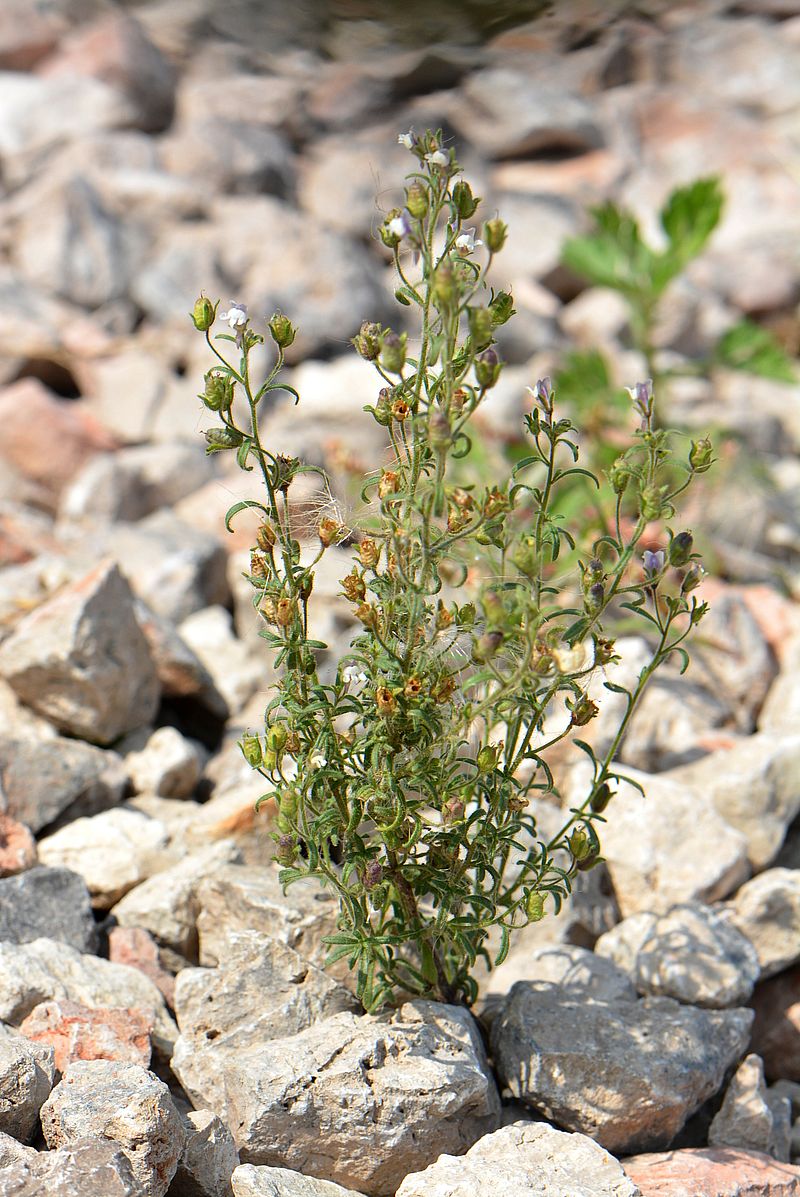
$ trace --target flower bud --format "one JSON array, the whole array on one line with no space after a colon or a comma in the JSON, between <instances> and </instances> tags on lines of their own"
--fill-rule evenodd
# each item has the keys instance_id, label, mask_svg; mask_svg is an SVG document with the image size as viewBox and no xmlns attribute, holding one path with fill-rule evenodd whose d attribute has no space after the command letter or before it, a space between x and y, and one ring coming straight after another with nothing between
<instances>
[{"instance_id":1,"label":"flower bud","mask_svg":"<svg viewBox=\"0 0 800 1197\"><path fill-rule=\"evenodd\" d=\"M702 473L707 471L713 463L713 447L709 437L705 437L699 441L692 443L689 458L689 463L692 470L696 473Z\"/></svg>"},{"instance_id":2,"label":"flower bud","mask_svg":"<svg viewBox=\"0 0 800 1197\"><path fill-rule=\"evenodd\" d=\"M294 342L296 335L296 329L292 324L288 317L279 312L275 312L268 323L269 330L273 340L278 347L282 349L286 349Z\"/></svg>"},{"instance_id":3,"label":"flower bud","mask_svg":"<svg viewBox=\"0 0 800 1197\"><path fill-rule=\"evenodd\" d=\"M622 458L618 458L613 464L607 472L608 479L614 493L619 496L623 494L627 488L631 477L629 469Z\"/></svg>"},{"instance_id":4,"label":"flower bud","mask_svg":"<svg viewBox=\"0 0 800 1197\"><path fill-rule=\"evenodd\" d=\"M379 547L372 538L364 537L359 544L359 555L361 563L364 568L374 568L378 561L380 553Z\"/></svg>"},{"instance_id":5,"label":"flower bud","mask_svg":"<svg viewBox=\"0 0 800 1197\"><path fill-rule=\"evenodd\" d=\"M679 567L685 565L688 561L692 552L693 538L691 532L686 531L676 534L670 543L668 552L669 562L672 566Z\"/></svg>"},{"instance_id":6,"label":"flower bud","mask_svg":"<svg viewBox=\"0 0 800 1197\"><path fill-rule=\"evenodd\" d=\"M492 320L495 327L504 325L515 313L512 294L501 291L494 297L489 306L489 309L492 315Z\"/></svg>"},{"instance_id":7,"label":"flower bud","mask_svg":"<svg viewBox=\"0 0 800 1197\"><path fill-rule=\"evenodd\" d=\"M277 862L284 867L288 867L292 865L296 859L298 850L295 838L291 834L285 833L279 836L276 857Z\"/></svg>"},{"instance_id":8,"label":"flower bud","mask_svg":"<svg viewBox=\"0 0 800 1197\"><path fill-rule=\"evenodd\" d=\"M365 360L372 361L376 360L380 352L380 340L381 328L379 324L368 322L364 322L361 327L359 333L353 338L352 343L357 351Z\"/></svg>"},{"instance_id":9,"label":"flower bud","mask_svg":"<svg viewBox=\"0 0 800 1197\"><path fill-rule=\"evenodd\" d=\"M450 446L452 438L450 423L445 412L437 408L430 412L428 424L428 436L431 446L437 450L445 450Z\"/></svg>"},{"instance_id":10,"label":"flower bud","mask_svg":"<svg viewBox=\"0 0 800 1197\"><path fill-rule=\"evenodd\" d=\"M478 638L473 645L472 654L473 659L479 663L484 663L490 660L495 655L503 640L503 634L499 631L493 631L485 633Z\"/></svg>"},{"instance_id":11,"label":"flower bud","mask_svg":"<svg viewBox=\"0 0 800 1197\"><path fill-rule=\"evenodd\" d=\"M494 349L488 348L475 359L474 367L476 378L479 384L484 390L489 389L497 383L502 366Z\"/></svg>"},{"instance_id":12,"label":"flower bud","mask_svg":"<svg viewBox=\"0 0 800 1197\"><path fill-rule=\"evenodd\" d=\"M420 180L415 180L408 187L406 193L406 207L411 216L417 219L422 218L428 210L429 202L428 190Z\"/></svg>"},{"instance_id":13,"label":"flower bud","mask_svg":"<svg viewBox=\"0 0 800 1197\"><path fill-rule=\"evenodd\" d=\"M370 893L376 886L380 885L383 879L383 868L379 861L375 860L370 860L363 871L362 882L366 892Z\"/></svg>"},{"instance_id":14,"label":"flower bud","mask_svg":"<svg viewBox=\"0 0 800 1197\"><path fill-rule=\"evenodd\" d=\"M681 592L685 594L689 593L702 583L705 572L702 566L699 562L694 562L689 568L684 576L681 586Z\"/></svg>"},{"instance_id":15,"label":"flower bud","mask_svg":"<svg viewBox=\"0 0 800 1197\"><path fill-rule=\"evenodd\" d=\"M259 736L251 733L246 733L239 742L241 750L246 761L250 767L255 768L262 764L262 746Z\"/></svg>"},{"instance_id":16,"label":"flower bud","mask_svg":"<svg viewBox=\"0 0 800 1197\"><path fill-rule=\"evenodd\" d=\"M452 188L451 197L457 213L461 220L466 220L473 216L480 202L479 198L474 197L472 190L468 182L459 179Z\"/></svg>"},{"instance_id":17,"label":"flower bud","mask_svg":"<svg viewBox=\"0 0 800 1197\"><path fill-rule=\"evenodd\" d=\"M490 342L492 338L493 324L492 314L489 308L481 307L468 308L468 316L469 328L474 347L479 350L484 349Z\"/></svg>"},{"instance_id":18,"label":"flower bud","mask_svg":"<svg viewBox=\"0 0 800 1197\"><path fill-rule=\"evenodd\" d=\"M213 411L228 411L232 405L234 393L234 380L228 375L219 370L214 369L207 372L204 377L205 383L205 390L199 397L206 407Z\"/></svg>"},{"instance_id":19,"label":"flower bud","mask_svg":"<svg viewBox=\"0 0 800 1197\"><path fill-rule=\"evenodd\" d=\"M203 433L207 444L206 452L209 454L215 452L222 451L239 447L243 441L243 436L238 430L226 426L222 427L209 429Z\"/></svg>"},{"instance_id":20,"label":"flower bud","mask_svg":"<svg viewBox=\"0 0 800 1197\"><path fill-rule=\"evenodd\" d=\"M201 295L195 302L191 316L193 322L195 327L198 331L205 332L209 330L213 324L216 317L216 309L217 305L213 304L208 297Z\"/></svg>"},{"instance_id":21,"label":"flower bud","mask_svg":"<svg viewBox=\"0 0 800 1197\"><path fill-rule=\"evenodd\" d=\"M490 252L495 253L499 252L503 247L507 239L508 227L501 219L496 217L484 223L483 230L483 238L486 245Z\"/></svg>"},{"instance_id":22,"label":"flower bud","mask_svg":"<svg viewBox=\"0 0 800 1197\"><path fill-rule=\"evenodd\" d=\"M526 914L529 922L538 922L544 917L545 911L545 897L540 891L532 890L527 893L525 903Z\"/></svg>"},{"instance_id":23,"label":"flower bud","mask_svg":"<svg viewBox=\"0 0 800 1197\"><path fill-rule=\"evenodd\" d=\"M384 332L380 340L380 364L384 370L390 373L400 374L405 366L407 334L400 335L390 330Z\"/></svg>"}]
</instances>

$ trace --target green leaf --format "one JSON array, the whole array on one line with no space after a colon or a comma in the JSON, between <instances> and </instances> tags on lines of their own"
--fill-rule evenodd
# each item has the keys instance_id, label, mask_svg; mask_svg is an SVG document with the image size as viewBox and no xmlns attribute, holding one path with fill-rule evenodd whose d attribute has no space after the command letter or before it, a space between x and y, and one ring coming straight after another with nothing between
<instances>
[{"instance_id":1,"label":"green leaf","mask_svg":"<svg viewBox=\"0 0 800 1197\"><path fill-rule=\"evenodd\" d=\"M680 260L680 268L700 253L719 222L724 204L724 197L719 179L715 177L700 178L686 186L674 190L668 198L660 214L662 226L669 239L671 254Z\"/></svg>"},{"instance_id":2,"label":"green leaf","mask_svg":"<svg viewBox=\"0 0 800 1197\"><path fill-rule=\"evenodd\" d=\"M771 379L792 383L797 381L797 373L792 361L779 344L770 331L749 320L743 320L725 333L718 342L714 354L714 359L719 365Z\"/></svg>"},{"instance_id":3,"label":"green leaf","mask_svg":"<svg viewBox=\"0 0 800 1197\"><path fill-rule=\"evenodd\" d=\"M240 511L250 508L254 508L263 512L265 516L268 515L267 508L261 503L255 500L242 500L233 505L226 514L225 519L225 526L228 532L233 532L234 530L231 526L231 521Z\"/></svg>"}]
</instances>

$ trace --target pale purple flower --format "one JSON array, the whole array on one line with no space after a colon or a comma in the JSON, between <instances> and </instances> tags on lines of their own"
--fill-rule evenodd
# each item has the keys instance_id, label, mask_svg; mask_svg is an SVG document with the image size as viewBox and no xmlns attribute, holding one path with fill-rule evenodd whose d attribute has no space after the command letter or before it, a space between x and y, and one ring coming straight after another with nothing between
<instances>
[{"instance_id":1,"label":"pale purple flower","mask_svg":"<svg viewBox=\"0 0 800 1197\"><path fill-rule=\"evenodd\" d=\"M644 570L647 575L651 576L659 573L663 570L665 562L665 554L664 550L660 550L654 551L646 550L643 555Z\"/></svg>"},{"instance_id":2,"label":"pale purple flower","mask_svg":"<svg viewBox=\"0 0 800 1197\"><path fill-rule=\"evenodd\" d=\"M653 412L653 387L652 380L637 383L631 388L626 388L632 399L635 409L642 417L645 422L649 421Z\"/></svg>"},{"instance_id":3,"label":"pale purple flower","mask_svg":"<svg viewBox=\"0 0 800 1197\"><path fill-rule=\"evenodd\" d=\"M246 324L248 320L248 314L246 305L231 300L229 310L220 314L220 319L227 322L232 330L236 332Z\"/></svg>"},{"instance_id":4,"label":"pale purple flower","mask_svg":"<svg viewBox=\"0 0 800 1197\"><path fill-rule=\"evenodd\" d=\"M476 229L474 227L465 230L455 239L455 247L463 253L470 254L478 247L483 245L483 241L475 238Z\"/></svg>"},{"instance_id":5,"label":"pale purple flower","mask_svg":"<svg viewBox=\"0 0 800 1197\"><path fill-rule=\"evenodd\" d=\"M410 215L404 208L398 216L392 218L388 223L388 229L391 234L399 239L401 239L409 235L411 231L411 226Z\"/></svg>"},{"instance_id":6,"label":"pale purple flower","mask_svg":"<svg viewBox=\"0 0 800 1197\"><path fill-rule=\"evenodd\" d=\"M552 384L550 378L546 376L536 382L535 388L528 387L527 390L548 414L552 412L553 403L552 398Z\"/></svg>"},{"instance_id":7,"label":"pale purple flower","mask_svg":"<svg viewBox=\"0 0 800 1197\"><path fill-rule=\"evenodd\" d=\"M450 157L444 150L438 149L425 155L425 161L434 166L445 168L450 165Z\"/></svg>"}]
</instances>

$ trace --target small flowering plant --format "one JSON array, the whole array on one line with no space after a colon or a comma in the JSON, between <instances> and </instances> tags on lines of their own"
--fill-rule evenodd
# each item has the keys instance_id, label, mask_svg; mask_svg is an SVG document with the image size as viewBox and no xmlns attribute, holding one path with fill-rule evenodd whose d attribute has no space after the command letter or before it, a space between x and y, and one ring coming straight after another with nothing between
<instances>
[{"instance_id":1,"label":"small flowering plant","mask_svg":"<svg viewBox=\"0 0 800 1197\"><path fill-rule=\"evenodd\" d=\"M608 474L613 500L602 536L583 546L555 513L558 491L580 472L576 434L546 377L534 385L525 425L531 452L492 486L467 481L472 416L490 402L502 368L495 333L514 315L512 295L489 284L490 271L508 233L499 217L472 225L479 203L439 133L399 136L413 159L402 209L389 212L379 232L398 272L397 299L414 324L401 330L366 322L354 340L355 349L376 371L376 396L366 413L385 430L387 458L364 482L365 521L351 528L332 515L320 519L313 546L301 544L293 518L292 485L299 473L317 469L281 454L259 409L266 394L281 387L300 397L277 377L296 329L278 312L266 324L277 351L274 366L258 384L250 374L251 351L265 340L238 303L219 316L230 329L211 337L218 310L207 297L199 299L192 316L215 358L200 399L218 421L205 433L209 452L234 451L242 469L259 469L265 498L238 502L228 512L227 525L244 508L257 508L261 518L248 574L263 635L274 652L279 679L261 732L245 734L241 747L248 762L263 775L278 808L274 836L283 883L313 875L338 896L340 913L328 961L348 958L367 1010L409 993L454 1002L475 1001L475 962L500 963L514 931L560 908L576 876L601 860L598 829L619 777L612 762L649 676L673 653L688 661L683 643L706 609L691 593L702 577L689 532L666 528L679 493L712 464L710 443L692 443L675 485L669 433L655 426L652 386L645 381L630 390L638 426ZM609 750L599 758L580 732L599 712L588 687L616 656L602 623L611 605L634 612L652 636L652 656L631 691ZM321 680L317 659L327 646L308 637L315 567L325 553L349 541L353 559L340 584L356 630L331 682ZM565 813L561 830L546 840L538 836L532 799L555 790L547 754L566 738L589 755L594 771L583 801Z\"/></svg>"}]
</instances>

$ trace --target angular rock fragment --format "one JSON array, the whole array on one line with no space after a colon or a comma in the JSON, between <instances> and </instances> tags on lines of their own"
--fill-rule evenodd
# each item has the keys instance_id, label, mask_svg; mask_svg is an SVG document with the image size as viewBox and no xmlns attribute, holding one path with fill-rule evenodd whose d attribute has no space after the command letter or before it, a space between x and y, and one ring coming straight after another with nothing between
<instances>
[{"instance_id":1,"label":"angular rock fragment","mask_svg":"<svg viewBox=\"0 0 800 1197\"><path fill-rule=\"evenodd\" d=\"M61 819L94 813L114 805L121 800L127 780L121 759L114 752L60 736L47 737L15 735L0 737L0 803L8 814L37 832Z\"/></svg>"},{"instance_id":2,"label":"angular rock fragment","mask_svg":"<svg viewBox=\"0 0 800 1197\"><path fill-rule=\"evenodd\" d=\"M43 936L63 942L80 951L93 952L97 944L97 929L92 913L89 893L82 877L67 868L37 866L17 876L0 880L0 942L12 944L28 943Z\"/></svg>"},{"instance_id":3,"label":"angular rock fragment","mask_svg":"<svg viewBox=\"0 0 800 1197\"><path fill-rule=\"evenodd\" d=\"M0 1028L0 1131L24 1143L30 1142L37 1130L40 1108L51 1092L55 1077L54 1053L51 1047L32 1043L6 1026Z\"/></svg>"},{"instance_id":4,"label":"angular rock fragment","mask_svg":"<svg viewBox=\"0 0 800 1197\"><path fill-rule=\"evenodd\" d=\"M102 1059L137 1064L146 1068L150 1066L153 1013L150 1009L111 1007L88 1007L75 1002L52 1000L38 1004L20 1025L20 1033L30 1041L52 1047L55 1054L55 1067L62 1074L73 1061Z\"/></svg>"},{"instance_id":5,"label":"angular rock fragment","mask_svg":"<svg viewBox=\"0 0 800 1197\"><path fill-rule=\"evenodd\" d=\"M233 1197L363 1197L354 1190L329 1181L318 1179L284 1168L244 1164L236 1168L231 1178Z\"/></svg>"},{"instance_id":6,"label":"angular rock fragment","mask_svg":"<svg viewBox=\"0 0 800 1197\"><path fill-rule=\"evenodd\" d=\"M774 868L758 875L741 887L725 909L732 924L752 942L757 954L763 980L772 976L800 961L800 871L786 868Z\"/></svg>"},{"instance_id":7,"label":"angular rock fragment","mask_svg":"<svg viewBox=\"0 0 800 1197\"><path fill-rule=\"evenodd\" d=\"M800 1169L781 1163L761 1153L725 1147L718 1148L684 1149L660 1153L637 1155L623 1161L626 1174L639 1186L642 1197L713 1197L800 1197Z\"/></svg>"},{"instance_id":8,"label":"angular rock fragment","mask_svg":"<svg viewBox=\"0 0 800 1197\"><path fill-rule=\"evenodd\" d=\"M184 1119L184 1127L186 1134L185 1146L169 1191L171 1197L232 1197L231 1177L239 1163L239 1156L231 1132L218 1116L207 1110L189 1110Z\"/></svg>"},{"instance_id":9,"label":"angular rock fragment","mask_svg":"<svg viewBox=\"0 0 800 1197\"><path fill-rule=\"evenodd\" d=\"M37 862L38 857L36 843L30 829L24 824L5 814L0 814L0 878L8 877L22 872L33 867Z\"/></svg>"},{"instance_id":10,"label":"angular rock fragment","mask_svg":"<svg viewBox=\"0 0 800 1197\"><path fill-rule=\"evenodd\" d=\"M757 1055L751 1054L741 1063L729 1085L721 1107L711 1123L708 1139L710 1148L729 1146L763 1153L783 1162L790 1162L791 1103L788 1097L766 1090L762 1061Z\"/></svg>"},{"instance_id":11,"label":"angular rock fragment","mask_svg":"<svg viewBox=\"0 0 800 1197\"><path fill-rule=\"evenodd\" d=\"M142 1188L124 1151L117 1143L103 1139L86 1138L54 1151L37 1152L24 1160L0 1168L0 1191L6 1197L40 1197L45 1193L50 1197L83 1197L86 1193L98 1197L142 1197Z\"/></svg>"}]
</instances>

